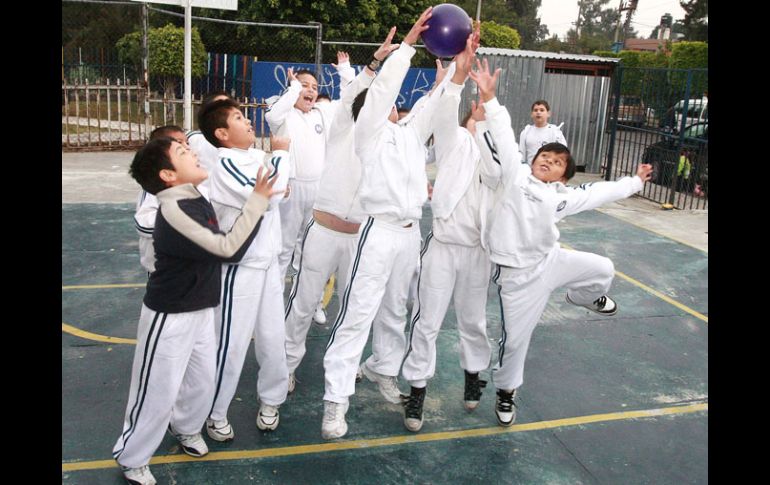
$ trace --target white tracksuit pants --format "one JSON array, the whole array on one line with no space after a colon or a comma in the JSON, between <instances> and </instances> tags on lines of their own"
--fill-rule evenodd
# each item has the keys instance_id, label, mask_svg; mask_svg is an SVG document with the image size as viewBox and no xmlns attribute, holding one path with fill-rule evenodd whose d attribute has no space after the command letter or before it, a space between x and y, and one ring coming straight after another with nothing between
<instances>
[{"instance_id":1,"label":"white tracksuit pants","mask_svg":"<svg viewBox=\"0 0 770 485\"><path fill-rule=\"evenodd\" d=\"M389 376L397 376L404 356L406 341L404 332L406 313L406 302L410 280L415 270L420 244L420 235L418 223L406 228L376 220L370 217L359 229L359 243L341 303L340 311L334 325L324 358L325 380L325 400L344 404L355 391L355 376L370 330L373 325L373 353L365 363L372 371Z\"/></svg>"},{"instance_id":2,"label":"white tracksuit pants","mask_svg":"<svg viewBox=\"0 0 770 485\"><path fill-rule=\"evenodd\" d=\"M288 390L288 373L284 348L285 332L282 309L283 305L283 286L278 273L278 265L275 259L266 270L237 265L222 265L222 296L220 305L217 309L215 325L217 340L215 394L209 417L216 420L224 419L236 391L250 341L253 336L256 358L259 368L257 379L257 392L261 402L276 407L285 401Z\"/></svg>"},{"instance_id":3,"label":"white tracksuit pants","mask_svg":"<svg viewBox=\"0 0 770 485\"><path fill-rule=\"evenodd\" d=\"M306 352L306 339L312 320L313 314L324 291L326 283L333 273L338 273L337 282L339 290L345 288L349 274L349 268L357 250L358 234L348 234L331 230L311 220L307 228L303 239L299 270L294 282L287 302L285 315L286 329L286 353L289 372L294 372L301 362Z\"/></svg>"},{"instance_id":4,"label":"white tracksuit pants","mask_svg":"<svg viewBox=\"0 0 770 485\"><path fill-rule=\"evenodd\" d=\"M298 265L300 254L294 254L295 250L301 251L301 239L307 225L313 217L312 213L318 187L319 181L299 181L295 179L290 179L290 196L279 205L282 234L282 248L278 257L281 281L285 281L288 265L292 262L292 257L297 258L294 265Z\"/></svg>"},{"instance_id":5,"label":"white tracksuit pants","mask_svg":"<svg viewBox=\"0 0 770 485\"><path fill-rule=\"evenodd\" d=\"M123 430L113 449L113 456L121 466L133 468L147 465L163 439L169 425L179 434L192 434L200 432L209 410L214 391L214 377L215 361L214 308L208 308L198 311L172 314L156 312L143 305L138 325L136 346L133 361L128 403L126 409Z\"/></svg>"},{"instance_id":6,"label":"white tracksuit pants","mask_svg":"<svg viewBox=\"0 0 770 485\"><path fill-rule=\"evenodd\" d=\"M510 390L520 387L523 382L524 364L532 333L542 314L552 292L561 287L566 287L568 295L574 302L582 304L590 303L608 292L614 276L614 265L608 258L590 253L556 248L534 269L521 269L498 266L494 280L499 286L502 320L502 335L499 345L498 361L493 370L492 376L496 388Z\"/></svg>"},{"instance_id":7,"label":"white tracksuit pants","mask_svg":"<svg viewBox=\"0 0 770 485\"><path fill-rule=\"evenodd\" d=\"M481 246L472 247L443 243L435 239L431 232L426 238L422 254L417 300L412 312L412 328L407 355L402 368L402 375L413 387L425 387L428 380L435 374L436 356L436 341L451 299L454 303L460 343L460 366L473 374L489 367L491 351L486 331L486 305L491 267L487 254Z\"/></svg>"}]
</instances>

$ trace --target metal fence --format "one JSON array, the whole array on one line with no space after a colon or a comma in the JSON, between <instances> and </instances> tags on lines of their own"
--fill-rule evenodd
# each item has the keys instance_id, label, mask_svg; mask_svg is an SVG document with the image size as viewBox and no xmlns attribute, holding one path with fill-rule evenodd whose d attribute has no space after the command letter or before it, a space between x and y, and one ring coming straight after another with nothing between
<instances>
[{"instance_id":1,"label":"metal fence","mask_svg":"<svg viewBox=\"0 0 770 485\"><path fill-rule=\"evenodd\" d=\"M62 89L62 151L115 150L135 148L144 144L153 128L164 125L182 125L183 103L182 99L146 98L146 91L142 85L122 85L118 79L115 83L73 85L63 84ZM262 147L267 146L267 131L264 115L267 104L262 100L246 97L236 97L253 126L258 138L257 144ZM197 129L197 112L201 102L201 98L196 98L192 100L193 106L193 129ZM144 107L145 99L148 102L150 117L145 116Z\"/></svg>"},{"instance_id":2,"label":"metal fence","mask_svg":"<svg viewBox=\"0 0 770 485\"><path fill-rule=\"evenodd\" d=\"M681 209L708 209L708 69L694 69L626 68L620 67L616 71L610 105L609 141L607 153L605 178L609 180L636 173L636 167L641 163L650 163L653 167L653 175L640 195L656 202Z\"/></svg>"}]
</instances>

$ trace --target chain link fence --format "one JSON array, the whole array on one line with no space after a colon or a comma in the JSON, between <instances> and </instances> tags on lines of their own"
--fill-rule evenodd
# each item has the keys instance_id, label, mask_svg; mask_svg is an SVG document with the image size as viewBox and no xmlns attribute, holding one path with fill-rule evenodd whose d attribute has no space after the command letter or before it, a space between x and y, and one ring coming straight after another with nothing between
<instances>
[{"instance_id":1,"label":"chain link fence","mask_svg":"<svg viewBox=\"0 0 770 485\"><path fill-rule=\"evenodd\" d=\"M62 148L67 149L131 148L144 141L154 127L169 124L183 125L183 73L170 81L172 88L165 89L169 79L158 75L150 68L146 86L142 64L121 58L117 45L121 38L135 32L141 33L145 19L150 30L170 25L184 28L184 11L182 7L115 0L62 0ZM285 73L287 67L311 69L319 74L319 92L331 95L336 92L336 72L329 64L337 62L337 51L349 53L351 64L360 68L370 60L379 43L353 42L342 40L323 40L323 25L318 23L296 24L234 21L234 11L195 9L191 26L199 33L206 50L204 75L192 78L191 95L193 106L192 128L197 128L196 113L202 97L211 92L223 91L241 102L259 135L268 136L264 121L265 98L279 94L287 83ZM422 84L432 82L434 59L418 44L418 51L412 62L413 66L431 71L420 85L415 85L411 96L404 96L401 105L412 106L411 97L418 96L424 91ZM277 65L268 90L252 83L266 80L253 72L256 61L258 66Z\"/></svg>"}]
</instances>

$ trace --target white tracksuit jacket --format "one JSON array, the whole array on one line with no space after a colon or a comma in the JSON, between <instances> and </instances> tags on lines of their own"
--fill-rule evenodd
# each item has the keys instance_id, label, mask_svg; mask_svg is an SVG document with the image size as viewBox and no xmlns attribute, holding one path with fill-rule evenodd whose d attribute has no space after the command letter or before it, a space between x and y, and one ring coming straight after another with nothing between
<instances>
[{"instance_id":1,"label":"white tracksuit jacket","mask_svg":"<svg viewBox=\"0 0 770 485\"><path fill-rule=\"evenodd\" d=\"M256 358L259 366L257 390L261 403L277 406L284 402L288 389L288 372L284 350L285 332L283 317L283 283L278 264L278 256L281 246L281 223L278 206L284 200L282 192L271 197L257 235L239 264L222 264L222 290L220 304L215 311L215 327L217 342L216 392L209 417L215 420L224 419L236 390L249 344L253 338ZM272 189L282 191L287 185L290 157L287 151L277 150L270 156L258 149L220 148L218 164L211 173L209 187L211 201L222 229L226 231L234 223L244 202L253 189L259 166L269 170L270 177L279 177Z\"/></svg>"},{"instance_id":2,"label":"white tracksuit jacket","mask_svg":"<svg viewBox=\"0 0 770 485\"><path fill-rule=\"evenodd\" d=\"M496 389L515 390L523 383L524 365L532 334L544 311L551 293L561 287L566 287L569 298L580 305L590 303L609 291L614 275L614 266L608 258L590 253L566 250L559 247L559 233L555 223L568 215L595 208L605 203L627 197L640 190L643 184L639 177L626 177L615 182L602 182L570 188L559 182L545 183L533 177L530 165L522 162L516 144L507 110L494 99L484 104L487 121L478 123L477 127L491 143L481 148L482 156L489 158L500 165L503 184L501 198L494 208L488 230L490 258L497 266L494 279L498 286L501 305L502 335L499 344L498 362L493 369L492 376Z\"/></svg>"}]
</instances>

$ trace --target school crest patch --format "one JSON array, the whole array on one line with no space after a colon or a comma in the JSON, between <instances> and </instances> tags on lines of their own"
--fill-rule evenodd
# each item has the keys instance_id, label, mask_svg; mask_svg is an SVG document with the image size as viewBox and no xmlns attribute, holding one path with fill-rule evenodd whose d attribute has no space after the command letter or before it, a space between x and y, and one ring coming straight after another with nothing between
<instances>
[{"instance_id":1,"label":"school crest patch","mask_svg":"<svg viewBox=\"0 0 770 485\"><path fill-rule=\"evenodd\" d=\"M558 212L564 209L566 205L566 200L563 200L557 207L556 211Z\"/></svg>"},{"instance_id":2,"label":"school crest patch","mask_svg":"<svg viewBox=\"0 0 770 485\"><path fill-rule=\"evenodd\" d=\"M321 134L323 130L323 126L321 124L317 124L316 123L315 128L316 133Z\"/></svg>"}]
</instances>

